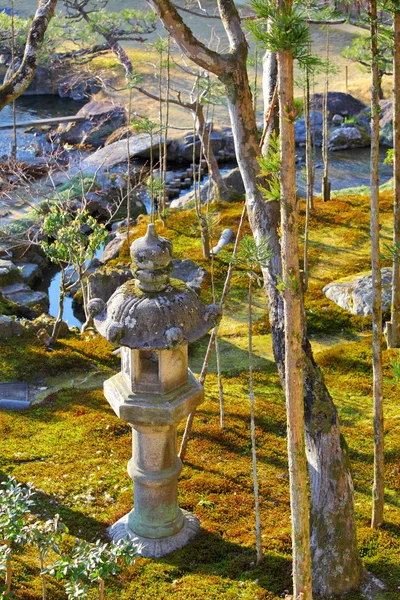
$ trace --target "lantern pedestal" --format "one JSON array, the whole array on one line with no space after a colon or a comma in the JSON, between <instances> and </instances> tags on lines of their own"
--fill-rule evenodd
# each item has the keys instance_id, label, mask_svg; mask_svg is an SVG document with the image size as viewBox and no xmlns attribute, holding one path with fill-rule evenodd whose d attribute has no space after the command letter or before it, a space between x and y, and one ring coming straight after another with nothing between
<instances>
[{"instance_id":1,"label":"lantern pedestal","mask_svg":"<svg viewBox=\"0 0 400 600\"><path fill-rule=\"evenodd\" d=\"M197 518L179 508L178 501L178 479L182 466L181 460L177 456L177 424L188 416L203 400L203 388L189 370L186 383L166 394L157 394L133 393L124 373L119 373L104 383L104 394L117 416L130 423L132 430L132 458L128 464L128 472L134 483L134 509L122 518L109 529L109 533L113 540L117 541L128 536L136 547L138 554L148 557L160 557L184 546L198 534L200 524Z\"/></svg>"}]
</instances>

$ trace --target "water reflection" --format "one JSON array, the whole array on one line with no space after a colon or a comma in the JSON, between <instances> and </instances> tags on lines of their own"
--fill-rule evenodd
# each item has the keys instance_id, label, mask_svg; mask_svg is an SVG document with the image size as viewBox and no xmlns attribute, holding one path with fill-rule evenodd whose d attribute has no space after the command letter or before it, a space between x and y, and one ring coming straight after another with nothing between
<instances>
[{"instance_id":1,"label":"water reflection","mask_svg":"<svg viewBox=\"0 0 400 600\"><path fill-rule=\"evenodd\" d=\"M332 190L370 185L370 148L359 148L357 149L329 152L329 176L332 186ZM299 194L304 194L306 189L303 171L305 164L305 152L304 148L296 148L296 155L301 158L301 162L297 166L297 186ZM393 177L393 166L383 164L386 157L387 148L380 147L380 162L379 169L381 185ZM321 148L316 148L316 159L315 182L314 191L316 195L321 195L321 186L323 171L322 163Z\"/></svg>"}]
</instances>

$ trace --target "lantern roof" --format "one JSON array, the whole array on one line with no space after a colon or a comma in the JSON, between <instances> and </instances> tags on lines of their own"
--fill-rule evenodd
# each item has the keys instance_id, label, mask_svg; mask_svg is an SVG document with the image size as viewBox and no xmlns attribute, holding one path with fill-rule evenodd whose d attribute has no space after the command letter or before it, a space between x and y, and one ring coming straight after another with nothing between
<instances>
[{"instance_id":1,"label":"lantern roof","mask_svg":"<svg viewBox=\"0 0 400 600\"><path fill-rule=\"evenodd\" d=\"M131 245L132 271L135 278L119 287L106 303L99 298L92 299L88 304L88 312L93 317L96 328L109 342L117 346L123 346L133 349L154 350L171 349L177 346L195 341L204 335L216 325L221 312L217 305L204 305L198 296L181 281L169 278L173 270L172 242L157 235L154 224L149 224L146 235L135 240Z\"/></svg>"}]
</instances>

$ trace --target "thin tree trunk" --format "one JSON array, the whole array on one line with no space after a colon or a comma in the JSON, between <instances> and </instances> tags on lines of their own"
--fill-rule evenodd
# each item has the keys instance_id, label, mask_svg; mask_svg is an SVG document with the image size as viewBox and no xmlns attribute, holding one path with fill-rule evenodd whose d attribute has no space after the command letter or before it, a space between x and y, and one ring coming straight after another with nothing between
<instances>
[{"instance_id":1,"label":"thin tree trunk","mask_svg":"<svg viewBox=\"0 0 400 600\"><path fill-rule=\"evenodd\" d=\"M11 556L9 554L7 558L6 569L6 575L5 579L6 591L5 589L6 594L9 594L11 590L12 572ZM10 543L8 540L4 540L4 544L9 548L10 548Z\"/></svg>"},{"instance_id":2,"label":"thin tree trunk","mask_svg":"<svg viewBox=\"0 0 400 600\"><path fill-rule=\"evenodd\" d=\"M218 385L219 398L220 420L220 429L224 429L225 425L225 416L224 397L224 393L222 379L221 366L220 361L220 357L219 340L217 335L215 338L215 346L217 367Z\"/></svg>"},{"instance_id":3,"label":"thin tree trunk","mask_svg":"<svg viewBox=\"0 0 400 600\"><path fill-rule=\"evenodd\" d=\"M42 600L46 600L46 581L45 574L43 573L44 567L45 569L44 563L43 554L40 550L40 565L41 575L42 595Z\"/></svg>"},{"instance_id":4,"label":"thin tree trunk","mask_svg":"<svg viewBox=\"0 0 400 600\"><path fill-rule=\"evenodd\" d=\"M224 395L224 391L223 387L221 366L220 353L218 334L215 337L215 347L217 370L218 385L219 399L220 425L220 429L224 429L225 425L225 418ZM211 253L211 275L212 291L213 303L216 304L217 302L215 287L214 255L215 254ZM211 243L213 243L213 237L211 231Z\"/></svg>"},{"instance_id":5,"label":"thin tree trunk","mask_svg":"<svg viewBox=\"0 0 400 600\"><path fill-rule=\"evenodd\" d=\"M259 502L259 494L257 468L256 444L255 425L255 403L253 381L253 361L252 338L252 330L253 326L252 319L252 279L250 275L249 280L248 317L248 337L249 369L249 388L250 410L251 443L252 455L252 472L255 507L255 530L257 557L257 564L261 562L262 558L262 548L261 525Z\"/></svg>"},{"instance_id":6,"label":"thin tree trunk","mask_svg":"<svg viewBox=\"0 0 400 600\"><path fill-rule=\"evenodd\" d=\"M158 83L159 105L159 113L160 131L158 148L159 152L159 183L161 184L163 180L163 130L165 130L164 125L163 113L162 90L163 61L163 49L161 45L159 58ZM158 213L159 217L164 213L163 204L165 195L161 188L159 192L158 199Z\"/></svg>"},{"instance_id":7,"label":"thin tree trunk","mask_svg":"<svg viewBox=\"0 0 400 600\"><path fill-rule=\"evenodd\" d=\"M304 107L304 114L306 130L306 179L307 183L306 198L306 215L304 233L303 267L304 277L304 291L308 290L308 280L309 276L308 267L308 252L309 230L309 217L310 211L313 207L313 162L312 157L311 134L310 105L310 81L309 70L306 68L305 77L306 79L305 84Z\"/></svg>"},{"instance_id":8,"label":"thin tree trunk","mask_svg":"<svg viewBox=\"0 0 400 600\"><path fill-rule=\"evenodd\" d=\"M104 580L101 578L99 578L99 600L104 600L104 593L105 587Z\"/></svg>"},{"instance_id":9,"label":"thin tree trunk","mask_svg":"<svg viewBox=\"0 0 400 600\"><path fill-rule=\"evenodd\" d=\"M327 27L326 40L326 52L327 70L325 76L325 85L323 103L323 159L324 171L322 181L322 193L323 201L329 201L330 197L331 185L329 179L329 169L328 146L328 104L329 82L329 72L328 68L329 62L329 41L330 33L329 27Z\"/></svg>"},{"instance_id":10,"label":"thin tree trunk","mask_svg":"<svg viewBox=\"0 0 400 600\"><path fill-rule=\"evenodd\" d=\"M384 442L383 419L382 372L382 292L380 254L379 225L379 106L378 83L379 79L378 48L377 0L370 0L371 53L372 67L372 93L371 116L371 208L370 223L372 278L373 282L372 297L372 324L373 382L374 412L374 468L373 505L371 527L376 528L383 524L384 496Z\"/></svg>"},{"instance_id":11,"label":"thin tree trunk","mask_svg":"<svg viewBox=\"0 0 400 600\"><path fill-rule=\"evenodd\" d=\"M207 163L210 181L209 185L213 184L214 188L215 200L226 199L229 195L229 191L221 174L220 169L211 145L210 133L205 120L203 106L200 102L196 107L195 117L196 129L201 141L202 149L203 154Z\"/></svg>"},{"instance_id":12,"label":"thin tree trunk","mask_svg":"<svg viewBox=\"0 0 400 600\"><path fill-rule=\"evenodd\" d=\"M163 168L162 170L163 174L162 178L163 186L162 205L161 207L162 219L165 220L166 200L166 176L167 170L168 148L168 141L167 143L168 134L169 120L170 104L169 100L171 80L170 74L171 66L170 64L171 60L171 37L168 33L167 57L166 74L166 93L165 97L166 101L165 127L164 131L163 152L162 162Z\"/></svg>"},{"instance_id":13,"label":"thin tree trunk","mask_svg":"<svg viewBox=\"0 0 400 600\"><path fill-rule=\"evenodd\" d=\"M196 180L196 142L195 144L196 136L196 123L194 123L193 137L194 143L193 142L192 163L193 173L194 193L194 197L196 216L197 216L201 239L203 256L206 260L210 258L210 242L208 225L206 219L202 213L202 201L200 191L200 179L201 175L200 171L201 167L199 163L198 178ZM203 151L203 138L201 138L200 158ZM197 106L200 106L199 101Z\"/></svg>"},{"instance_id":14,"label":"thin tree trunk","mask_svg":"<svg viewBox=\"0 0 400 600\"><path fill-rule=\"evenodd\" d=\"M126 190L127 198L127 202L126 206L127 208L127 239L128 247L130 247L130 240L131 218L131 166L130 143L130 136L128 131L127 137L126 142L127 140L127 192ZM129 91L128 112L128 126L131 127L132 113L132 90L130 87Z\"/></svg>"},{"instance_id":15,"label":"thin tree trunk","mask_svg":"<svg viewBox=\"0 0 400 600\"><path fill-rule=\"evenodd\" d=\"M59 297L58 304L58 313L57 318L52 331L52 334L49 341L49 345L53 344L57 341L63 317L64 308L65 290L65 269L61 266L61 277Z\"/></svg>"},{"instance_id":16,"label":"thin tree trunk","mask_svg":"<svg viewBox=\"0 0 400 600\"><path fill-rule=\"evenodd\" d=\"M11 158L13 162L16 162L17 156L17 138L16 115L16 102L14 99L12 103L13 127L13 139L11 149ZM15 19L14 0L11 0L11 20L12 42L11 50L12 52L11 63L11 67L12 73L14 73L15 67Z\"/></svg>"},{"instance_id":17,"label":"thin tree trunk","mask_svg":"<svg viewBox=\"0 0 400 600\"><path fill-rule=\"evenodd\" d=\"M256 115L257 115L258 88L258 45L256 42L254 49L254 65L255 73L254 71L253 96L253 109Z\"/></svg>"},{"instance_id":18,"label":"thin tree trunk","mask_svg":"<svg viewBox=\"0 0 400 600\"><path fill-rule=\"evenodd\" d=\"M89 301L89 286L86 278L85 282L81 269L79 269L78 274L78 280L80 283L82 295L82 299L84 312L85 316L85 321L81 327L81 333L84 333L92 323L93 319L89 314L87 310L87 306Z\"/></svg>"},{"instance_id":19,"label":"thin tree trunk","mask_svg":"<svg viewBox=\"0 0 400 600\"><path fill-rule=\"evenodd\" d=\"M391 349L400 347L400 258L399 254L400 250L400 11L395 11L394 16L394 87L393 120L394 160L394 224L393 245L394 249L392 275L391 323L388 326L388 345Z\"/></svg>"},{"instance_id":20,"label":"thin tree trunk","mask_svg":"<svg viewBox=\"0 0 400 600\"><path fill-rule=\"evenodd\" d=\"M305 114L306 138L306 163L307 185L307 204L309 209L313 211L314 205L314 197L313 186L314 182L313 163L312 141L311 120L310 86L310 74L308 68L306 71L306 82L304 110Z\"/></svg>"},{"instance_id":21,"label":"thin tree trunk","mask_svg":"<svg viewBox=\"0 0 400 600\"><path fill-rule=\"evenodd\" d=\"M294 119L290 118L289 113L294 107L293 56L287 52L279 52L278 60L279 103L280 107L281 179L282 258L284 289L285 357L285 389L287 416L287 430L292 533L293 571L293 595L295 599L312 600L311 560L309 519L310 513L307 466L305 446L304 399L303 387L302 312L302 287L299 266L298 227L298 207L296 195L294 130ZM281 0L280 7L291 6L291 0Z\"/></svg>"}]
</instances>

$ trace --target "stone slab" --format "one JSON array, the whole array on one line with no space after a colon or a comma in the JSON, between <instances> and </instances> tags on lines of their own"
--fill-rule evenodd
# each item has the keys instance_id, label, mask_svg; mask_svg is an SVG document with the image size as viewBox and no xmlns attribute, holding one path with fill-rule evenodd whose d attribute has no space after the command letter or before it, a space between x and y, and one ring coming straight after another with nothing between
<instances>
[{"instance_id":1,"label":"stone slab","mask_svg":"<svg viewBox=\"0 0 400 600\"><path fill-rule=\"evenodd\" d=\"M30 402L28 399L28 386L26 382L5 382L0 384L0 409L19 410L29 408Z\"/></svg>"},{"instance_id":2,"label":"stone slab","mask_svg":"<svg viewBox=\"0 0 400 600\"><path fill-rule=\"evenodd\" d=\"M20 270L21 276L24 282L25 282L29 285L33 283L38 277L40 273L40 268L38 264L33 263L19 262L14 263Z\"/></svg>"}]
</instances>

